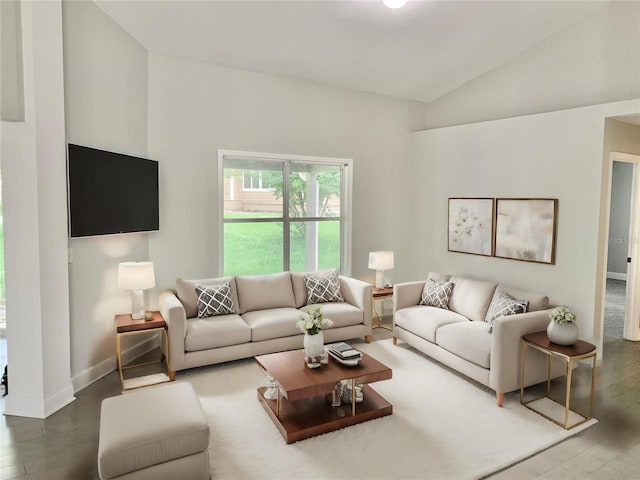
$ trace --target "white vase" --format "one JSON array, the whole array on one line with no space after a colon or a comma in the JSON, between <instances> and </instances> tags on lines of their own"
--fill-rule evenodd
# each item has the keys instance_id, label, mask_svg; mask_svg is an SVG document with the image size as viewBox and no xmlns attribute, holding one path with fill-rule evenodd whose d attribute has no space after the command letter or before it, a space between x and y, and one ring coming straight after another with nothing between
<instances>
[{"instance_id":1,"label":"white vase","mask_svg":"<svg viewBox=\"0 0 640 480\"><path fill-rule=\"evenodd\" d=\"M324 354L324 337L322 331L321 331L314 335L306 334L305 332L303 343L304 347L304 351L307 363L317 363L319 364Z\"/></svg>"},{"instance_id":2,"label":"white vase","mask_svg":"<svg viewBox=\"0 0 640 480\"><path fill-rule=\"evenodd\" d=\"M578 329L575 323L571 322L572 323L561 324L551 320L547 328L547 335L551 341L556 344L566 346L575 344L578 338Z\"/></svg>"}]
</instances>

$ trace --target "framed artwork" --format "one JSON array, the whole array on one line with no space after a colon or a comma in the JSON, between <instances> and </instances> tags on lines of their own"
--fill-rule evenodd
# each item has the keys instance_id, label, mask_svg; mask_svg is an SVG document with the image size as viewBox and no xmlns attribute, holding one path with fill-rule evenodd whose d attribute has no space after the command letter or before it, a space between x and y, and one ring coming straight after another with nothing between
<instances>
[{"instance_id":1,"label":"framed artwork","mask_svg":"<svg viewBox=\"0 0 640 480\"><path fill-rule=\"evenodd\" d=\"M551 264L555 264L555 243L558 199L496 199L496 222L494 255L498 257L533 262Z\"/></svg>"},{"instance_id":2,"label":"framed artwork","mask_svg":"<svg viewBox=\"0 0 640 480\"><path fill-rule=\"evenodd\" d=\"M494 228L494 198L449 198L448 215L448 251L455 252L489 256L493 256L493 244L492 240Z\"/></svg>"}]
</instances>

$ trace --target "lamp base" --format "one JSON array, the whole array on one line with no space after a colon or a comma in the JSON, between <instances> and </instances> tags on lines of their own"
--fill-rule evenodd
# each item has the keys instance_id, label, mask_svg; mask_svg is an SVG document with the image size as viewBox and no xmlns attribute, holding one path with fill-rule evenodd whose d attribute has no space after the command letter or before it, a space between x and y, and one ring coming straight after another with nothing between
<instances>
[{"instance_id":1,"label":"lamp base","mask_svg":"<svg viewBox=\"0 0 640 480\"><path fill-rule=\"evenodd\" d=\"M382 270L376 270L376 279L375 284L376 288L383 288L384 286L384 271Z\"/></svg>"},{"instance_id":2,"label":"lamp base","mask_svg":"<svg viewBox=\"0 0 640 480\"><path fill-rule=\"evenodd\" d=\"M144 302L143 291L141 290L133 290L132 293L132 314L131 312L132 319L141 319L145 318Z\"/></svg>"}]
</instances>

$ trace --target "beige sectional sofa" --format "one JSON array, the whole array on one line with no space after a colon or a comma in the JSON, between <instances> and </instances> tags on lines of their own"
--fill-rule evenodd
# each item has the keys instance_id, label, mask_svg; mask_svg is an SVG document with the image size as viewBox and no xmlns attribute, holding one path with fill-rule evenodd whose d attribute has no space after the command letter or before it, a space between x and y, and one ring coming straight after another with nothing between
<instances>
[{"instance_id":1,"label":"beige sectional sofa","mask_svg":"<svg viewBox=\"0 0 640 480\"><path fill-rule=\"evenodd\" d=\"M303 348L303 335L295 324L305 309L320 306L325 317L333 321L332 327L323 329L325 343L340 341L361 337L370 343L372 332L371 286L363 281L339 275L339 290L343 300L308 305L307 285L305 279L310 273L285 272L271 275L243 276L193 280L178 279L175 290L161 291L159 298L160 311L168 324L170 360L171 370L175 371L286 350ZM195 286L211 286L229 282L233 313L202 318L198 318L198 302Z\"/></svg>"},{"instance_id":2,"label":"beige sectional sofa","mask_svg":"<svg viewBox=\"0 0 640 480\"><path fill-rule=\"evenodd\" d=\"M400 339L427 355L495 391L498 405L502 406L504 393L520 389L520 345L522 335L546 329L549 321L550 304L547 296L526 292L493 282L482 281L464 277L430 272L426 281L402 283L394 285L394 321L393 340L394 344ZM544 355L536 351L531 351L527 358L526 386L546 381L547 376L547 362ZM452 286L448 299L443 307L421 304L425 283L434 281L441 285L451 282ZM525 306L524 312L499 316L489 324L487 314L495 314L494 299L505 298L505 293ZM556 376L562 373L562 362L556 362L551 375Z\"/></svg>"}]
</instances>

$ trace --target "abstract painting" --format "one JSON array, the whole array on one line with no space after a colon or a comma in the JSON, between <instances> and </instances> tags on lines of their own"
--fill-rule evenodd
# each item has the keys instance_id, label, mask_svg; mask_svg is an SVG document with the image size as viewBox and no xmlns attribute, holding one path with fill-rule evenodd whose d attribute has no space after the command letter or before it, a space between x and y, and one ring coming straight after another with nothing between
<instances>
[{"instance_id":1,"label":"abstract painting","mask_svg":"<svg viewBox=\"0 0 640 480\"><path fill-rule=\"evenodd\" d=\"M533 262L552 264L555 263L555 242L557 209L558 199L496 199L496 215L495 256L498 257Z\"/></svg>"}]
</instances>

